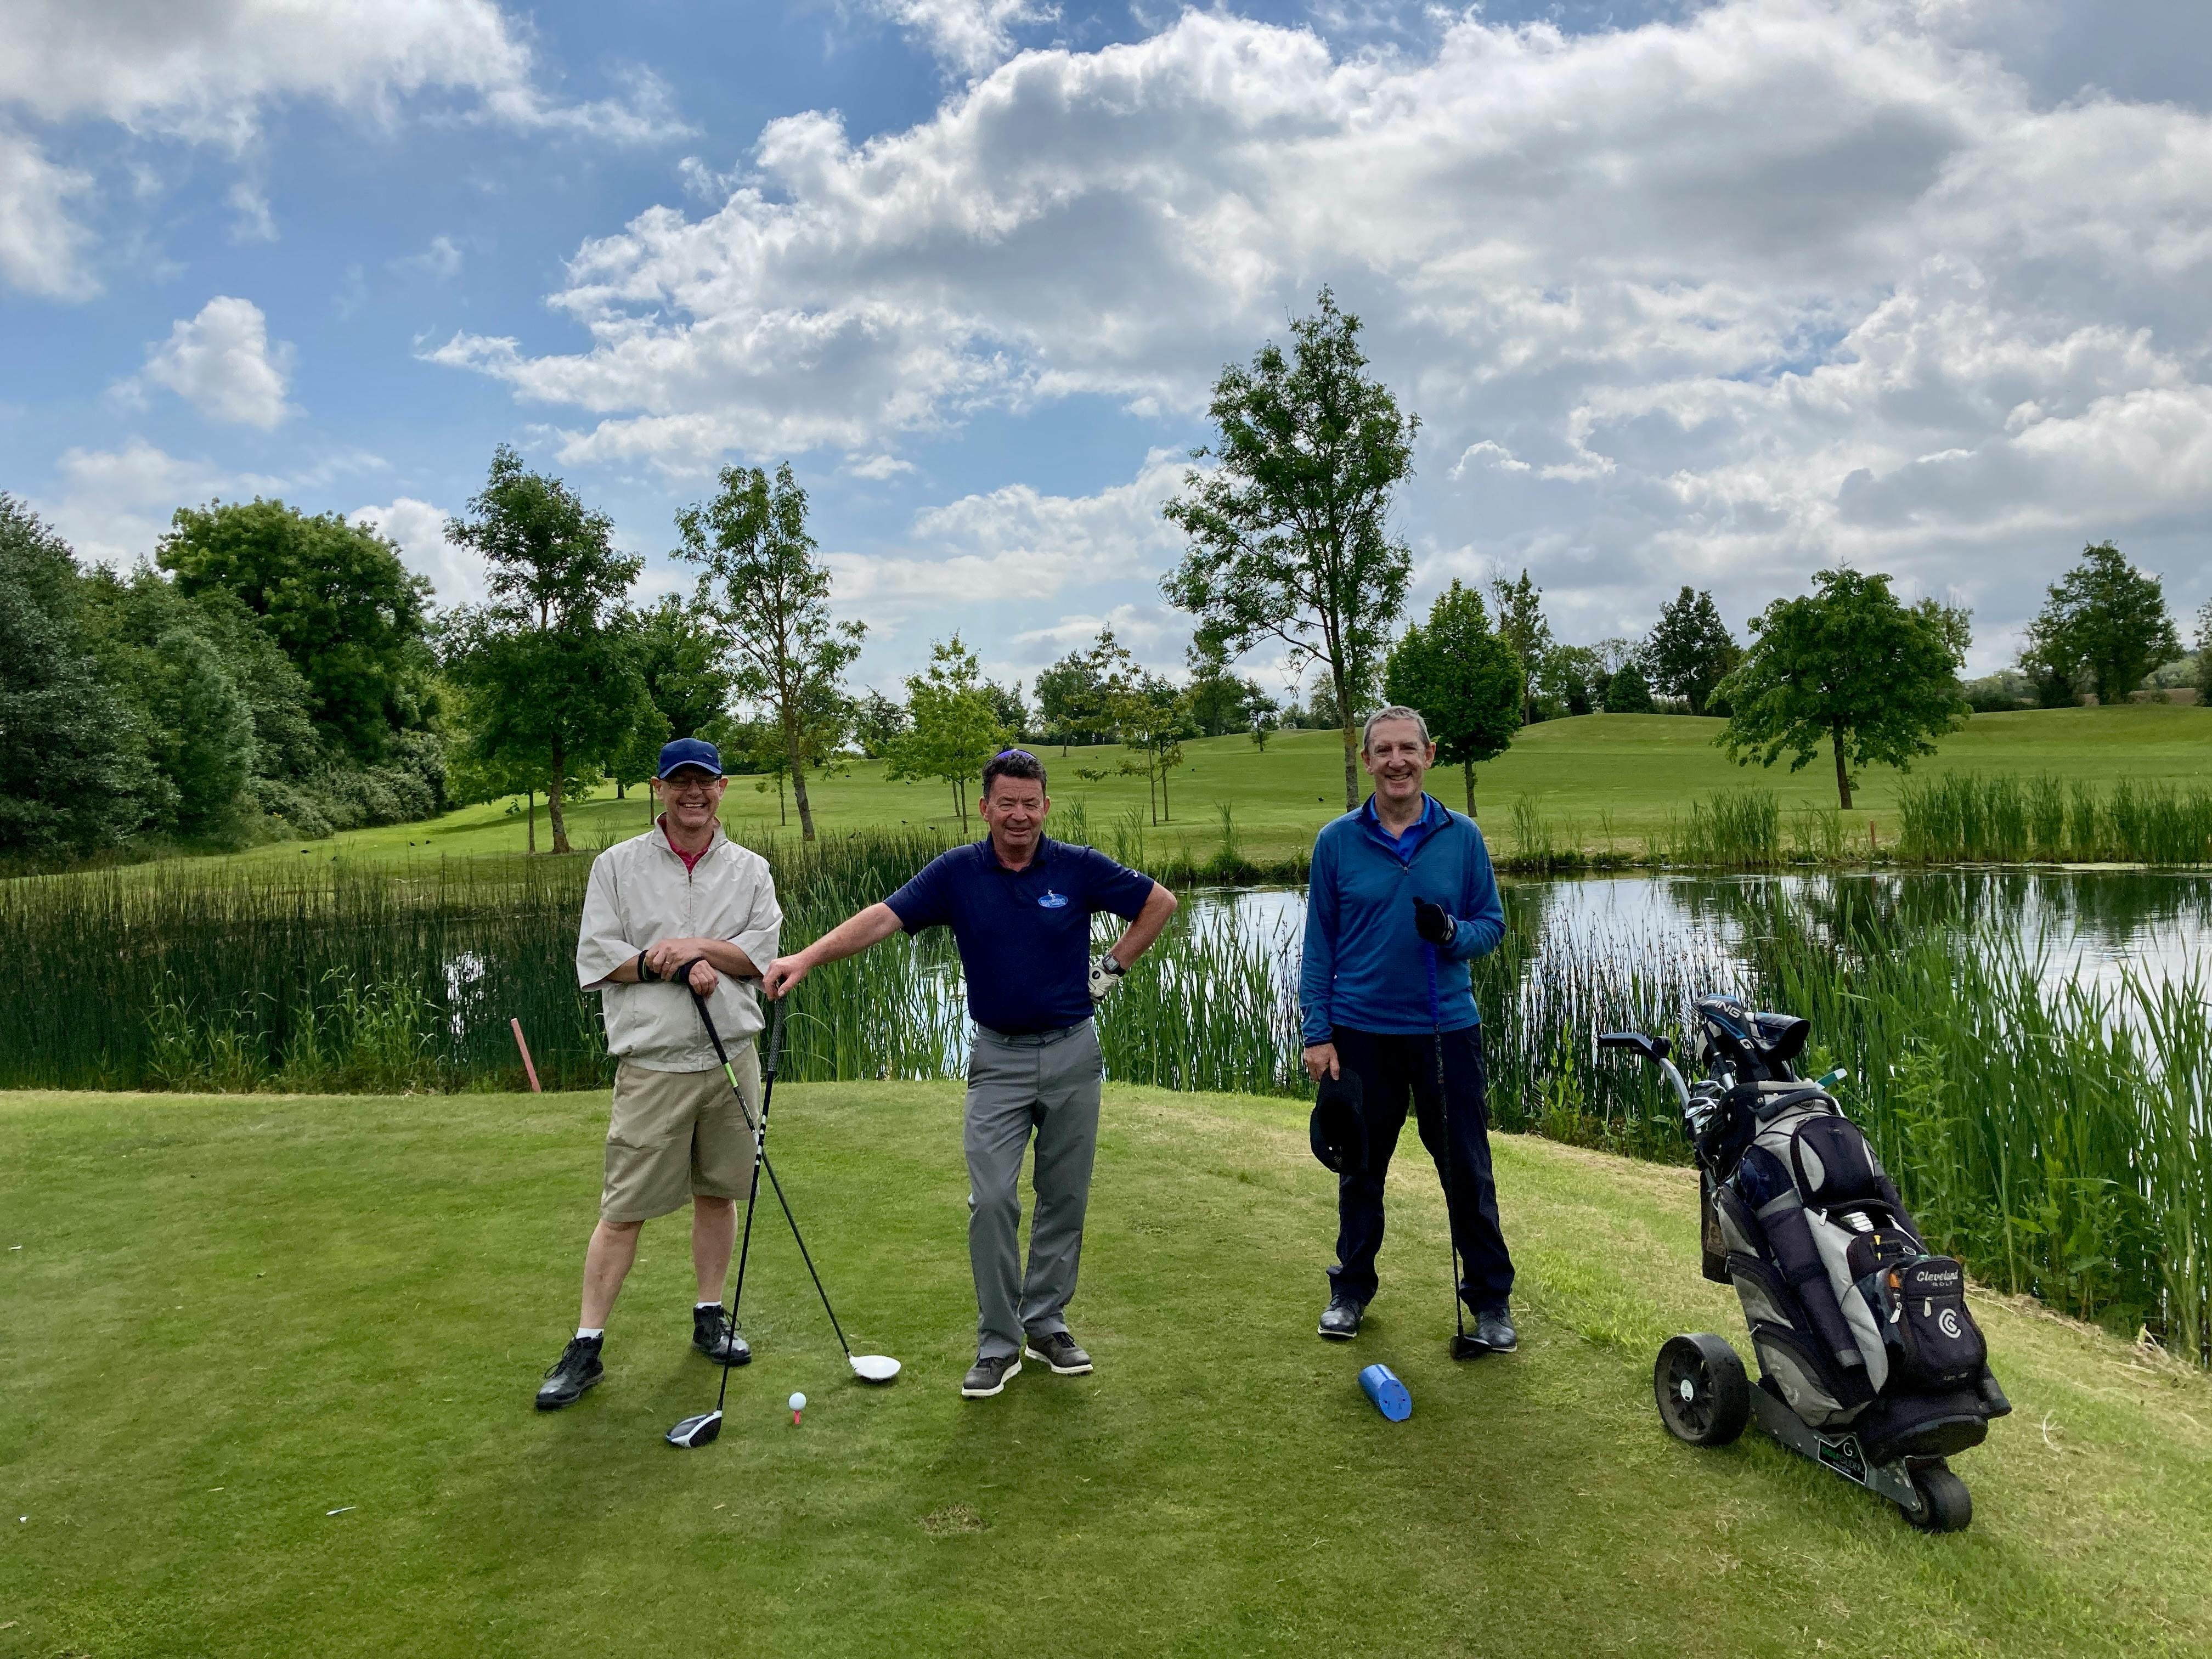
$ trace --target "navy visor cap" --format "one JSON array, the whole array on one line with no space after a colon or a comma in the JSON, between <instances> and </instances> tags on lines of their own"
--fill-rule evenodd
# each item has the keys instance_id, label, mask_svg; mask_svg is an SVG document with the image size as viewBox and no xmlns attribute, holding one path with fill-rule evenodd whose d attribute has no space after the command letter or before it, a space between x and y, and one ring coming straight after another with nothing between
<instances>
[{"instance_id":1,"label":"navy visor cap","mask_svg":"<svg viewBox=\"0 0 2212 1659\"><path fill-rule=\"evenodd\" d=\"M725 775L717 746L700 738L680 738L665 744L660 750L656 778L665 780L678 769L687 766L700 769L716 777Z\"/></svg>"},{"instance_id":2,"label":"navy visor cap","mask_svg":"<svg viewBox=\"0 0 2212 1659\"><path fill-rule=\"evenodd\" d=\"M1322 1078L1316 1087L1316 1102L1310 1118L1310 1138L1314 1156L1327 1168L1341 1175L1357 1176L1364 1173L1366 1158L1363 1091L1358 1074L1346 1069L1339 1078Z\"/></svg>"}]
</instances>

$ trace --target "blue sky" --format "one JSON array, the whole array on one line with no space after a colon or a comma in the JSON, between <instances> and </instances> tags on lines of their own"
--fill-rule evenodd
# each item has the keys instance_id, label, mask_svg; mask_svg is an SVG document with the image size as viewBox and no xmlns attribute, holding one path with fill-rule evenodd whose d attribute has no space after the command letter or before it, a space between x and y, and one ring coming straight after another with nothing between
<instances>
[{"instance_id":1,"label":"blue sky","mask_svg":"<svg viewBox=\"0 0 2212 1659\"><path fill-rule=\"evenodd\" d=\"M2209 9L2159 0L2114 10L2051 0L1726 0L1712 5L1050 7L1014 0L859 0L787 6L403 4L395 0L18 0L0 15L0 487L28 499L89 557L143 556L174 506L258 493L373 519L456 601L476 577L438 533L506 441L605 507L665 590L675 507L710 492L716 465L793 461L844 607L872 626L861 678L888 684L957 627L999 672L1026 676L1110 621L1155 665L1175 665L1188 630L1157 593L1176 550L1157 512L1205 431L1206 386L1329 284L1366 320L1375 365L1425 422L1400 514L1424 599L1449 580L1531 568L1566 639L1637 634L1680 582L1714 587L1732 624L1838 558L1974 606L1978 668L2002 662L2048 583L2088 539L2117 538L2191 611L2212 591L2212 135Z\"/></svg>"}]
</instances>

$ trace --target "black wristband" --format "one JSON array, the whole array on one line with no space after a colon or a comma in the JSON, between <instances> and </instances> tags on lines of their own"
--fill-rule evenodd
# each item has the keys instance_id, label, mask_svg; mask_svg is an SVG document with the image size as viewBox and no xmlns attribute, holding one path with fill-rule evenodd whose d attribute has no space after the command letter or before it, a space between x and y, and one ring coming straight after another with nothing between
<instances>
[{"instance_id":1,"label":"black wristband","mask_svg":"<svg viewBox=\"0 0 2212 1659\"><path fill-rule=\"evenodd\" d=\"M635 959L637 980L641 983L659 982L659 976L651 967L646 952L641 951Z\"/></svg>"}]
</instances>

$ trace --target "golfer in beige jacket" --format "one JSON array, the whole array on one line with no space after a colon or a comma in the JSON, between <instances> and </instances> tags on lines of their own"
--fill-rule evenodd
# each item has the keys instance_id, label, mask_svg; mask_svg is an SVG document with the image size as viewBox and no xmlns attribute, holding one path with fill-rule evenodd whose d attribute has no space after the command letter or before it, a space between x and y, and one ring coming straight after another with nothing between
<instances>
[{"instance_id":1,"label":"golfer in beige jacket","mask_svg":"<svg viewBox=\"0 0 2212 1659\"><path fill-rule=\"evenodd\" d=\"M575 958L581 988L599 993L609 1050L617 1060L599 1220L586 1250L579 1328L535 1396L539 1410L568 1406L601 1378L605 1323L635 1258L641 1224L691 1202L695 1347L719 1363L744 1364L751 1356L721 1304L736 1230L736 1203L748 1183L762 1077L753 1038L765 1023L751 980L775 957L782 917L765 860L723 835L716 814L726 784L717 748L695 738L664 746L654 785L664 810L651 831L605 850L592 863ZM693 1005L691 990L706 998L744 1091L743 1110L731 1091Z\"/></svg>"}]
</instances>

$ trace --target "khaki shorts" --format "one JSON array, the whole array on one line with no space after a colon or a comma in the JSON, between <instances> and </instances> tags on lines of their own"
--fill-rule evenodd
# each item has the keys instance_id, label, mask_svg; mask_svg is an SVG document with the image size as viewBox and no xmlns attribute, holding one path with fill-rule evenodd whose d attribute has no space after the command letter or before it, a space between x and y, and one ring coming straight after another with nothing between
<instances>
[{"instance_id":1,"label":"khaki shorts","mask_svg":"<svg viewBox=\"0 0 2212 1659\"><path fill-rule=\"evenodd\" d=\"M671 1072L651 1070L623 1060L617 1067L605 1152L601 1219L618 1223L640 1222L672 1212L695 1194L741 1200L748 1192L752 1164L752 1121L758 1113L762 1080L756 1046L748 1042L732 1045L732 1063L744 1096L743 1113L722 1070Z\"/></svg>"}]
</instances>

